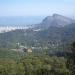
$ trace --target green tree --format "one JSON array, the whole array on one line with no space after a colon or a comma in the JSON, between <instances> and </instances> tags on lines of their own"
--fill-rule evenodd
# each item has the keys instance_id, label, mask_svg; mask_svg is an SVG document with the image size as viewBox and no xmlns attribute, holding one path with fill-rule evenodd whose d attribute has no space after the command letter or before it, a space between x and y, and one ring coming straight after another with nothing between
<instances>
[{"instance_id":1,"label":"green tree","mask_svg":"<svg viewBox=\"0 0 75 75\"><path fill-rule=\"evenodd\" d=\"M69 74L71 75L75 75L75 43L74 41L71 45L71 49L67 54L68 57L67 62L67 68L69 68L70 72Z\"/></svg>"}]
</instances>

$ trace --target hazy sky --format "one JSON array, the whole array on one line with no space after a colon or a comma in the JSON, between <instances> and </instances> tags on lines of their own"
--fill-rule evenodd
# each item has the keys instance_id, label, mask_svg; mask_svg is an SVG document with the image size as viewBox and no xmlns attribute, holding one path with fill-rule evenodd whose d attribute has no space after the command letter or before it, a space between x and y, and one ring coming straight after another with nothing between
<instances>
[{"instance_id":1,"label":"hazy sky","mask_svg":"<svg viewBox=\"0 0 75 75\"><path fill-rule=\"evenodd\" d=\"M63 14L64 15L75 16L75 0L0 0L0 16L43 16L50 15L54 13Z\"/></svg>"}]
</instances>

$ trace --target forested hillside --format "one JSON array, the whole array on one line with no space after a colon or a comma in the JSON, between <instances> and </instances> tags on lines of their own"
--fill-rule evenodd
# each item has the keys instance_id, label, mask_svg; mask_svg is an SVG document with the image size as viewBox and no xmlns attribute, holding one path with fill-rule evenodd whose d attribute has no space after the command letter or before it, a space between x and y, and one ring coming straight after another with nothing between
<instances>
[{"instance_id":1,"label":"forested hillside","mask_svg":"<svg viewBox=\"0 0 75 75\"><path fill-rule=\"evenodd\" d=\"M74 65L75 59L75 42L75 23L71 23L72 20L68 19L62 16L55 14L54 16L48 17L43 20L42 23L38 24L37 23L38 27L34 25L34 28L24 29L18 29L3 33L0 33L0 75L75 75L75 63ZM48 27L46 29L45 26L47 23ZM66 19L65 22L63 20L64 19ZM62 24L60 25L60 23L61 22ZM48 21L51 20L51 22ZM59 23L58 20L60 21L60 22ZM64 24L64 26L61 26L63 25ZM55 24L54 22L55 20ZM66 24L67 22L67 26ZM42 25L40 26L38 25ZM40 29L38 28L40 27ZM43 28L42 26L43 25Z\"/></svg>"}]
</instances>

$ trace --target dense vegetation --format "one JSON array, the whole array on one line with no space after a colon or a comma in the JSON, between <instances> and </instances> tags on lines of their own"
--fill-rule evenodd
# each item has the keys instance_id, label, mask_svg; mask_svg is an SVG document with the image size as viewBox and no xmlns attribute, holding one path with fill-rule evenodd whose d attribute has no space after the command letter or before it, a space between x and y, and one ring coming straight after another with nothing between
<instances>
[{"instance_id":1,"label":"dense vegetation","mask_svg":"<svg viewBox=\"0 0 75 75\"><path fill-rule=\"evenodd\" d=\"M16 52L8 50L0 49L0 75L75 75L75 69L74 65L75 67L74 61L75 63L75 50L74 52L75 48L75 43L73 43L71 47L71 51L70 51L66 53L67 57L66 58L64 57L50 56L47 54L40 55L40 54L35 55L32 53L28 53Z\"/></svg>"},{"instance_id":2,"label":"dense vegetation","mask_svg":"<svg viewBox=\"0 0 75 75\"><path fill-rule=\"evenodd\" d=\"M5 59L0 59L0 75L68 75L69 71L66 67L66 63L65 65L66 60L62 57L51 57L47 56L37 57L32 56L28 56L24 58L19 61L19 62L12 59L8 59L4 58Z\"/></svg>"},{"instance_id":3,"label":"dense vegetation","mask_svg":"<svg viewBox=\"0 0 75 75\"><path fill-rule=\"evenodd\" d=\"M71 51L69 52L67 52L67 67L70 71L70 75L75 75L75 43L74 41L71 45Z\"/></svg>"},{"instance_id":4,"label":"dense vegetation","mask_svg":"<svg viewBox=\"0 0 75 75\"><path fill-rule=\"evenodd\" d=\"M52 27L53 28L48 28L48 30L44 30L42 31L36 32L31 29L25 30L17 30L5 33L1 33L0 36L0 75L75 75L75 43L73 43L70 47L70 43L72 43L75 39L75 24L71 24L71 26L67 26L62 28ZM19 43L18 42L22 44L20 45L28 46L29 48L33 47L37 48L32 50L34 51L31 53L27 53L16 51L10 50L16 48L17 48L17 44L15 43Z\"/></svg>"}]
</instances>

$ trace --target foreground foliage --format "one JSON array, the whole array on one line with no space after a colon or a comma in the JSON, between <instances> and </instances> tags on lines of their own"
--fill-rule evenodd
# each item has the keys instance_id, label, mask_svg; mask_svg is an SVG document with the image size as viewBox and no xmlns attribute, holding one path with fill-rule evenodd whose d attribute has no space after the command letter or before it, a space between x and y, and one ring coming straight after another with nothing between
<instances>
[{"instance_id":1,"label":"foreground foliage","mask_svg":"<svg viewBox=\"0 0 75 75\"><path fill-rule=\"evenodd\" d=\"M67 54L68 58L67 59L67 69L68 67L70 71L70 75L75 75L75 43L74 41L71 45L70 53L69 51Z\"/></svg>"},{"instance_id":2,"label":"foreground foliage","mask_svg":"<svg viewBox=\"0 0 75 75\"><path fill-rule=\"evenodd\" d=\"M26 57L22 59L18 62L14 60L10 59L0 59L0 75L68 75L68 73L69 73L67 68L66 67L66 63L65 65L66 60L62 57L54 57L44 56L40 57L28 56L30 57Z\"/></svg>"},{"instance_id":3,"label":"foreground foliage","mask_svg":"<svg viewBox=\"0 0 75 75\"><path fill-rule=\"evenodd\" d=\"M0 49L0 75L75 75L75 41L70 47L70 51L68 51L66 55L68 56L66 57L60 57L54 56L50 56L46 54L43 54L39 55L41 54L28 53L24 53L16 52L8 50Z\"/></svg>"}]
</instances>

